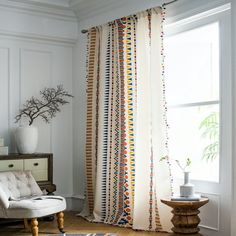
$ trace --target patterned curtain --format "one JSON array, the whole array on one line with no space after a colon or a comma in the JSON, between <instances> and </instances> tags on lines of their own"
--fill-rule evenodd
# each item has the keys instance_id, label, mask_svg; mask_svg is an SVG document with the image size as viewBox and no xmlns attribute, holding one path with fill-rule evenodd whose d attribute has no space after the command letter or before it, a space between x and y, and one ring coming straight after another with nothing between
<instances>
[{"instance_id":1,"label":"patterned curtain","mask_svg":"<svg viewBox=\"0 0 236 236\"><path fill-rule=\"evenodd\" d=\"M167 136L165 90L163 69L162 14L160 7L131 16L122 18L101 26L92 28L88 34L87 63L87 116L86 159L87 185L87 213L93 221L107 223L137 229L161 231L170 229L170 210L160 202L160 199L171 195L171 180L169 166L159 161L161 157L167 155L167 148L168 140Z\"/></svg>"}]
</instances>

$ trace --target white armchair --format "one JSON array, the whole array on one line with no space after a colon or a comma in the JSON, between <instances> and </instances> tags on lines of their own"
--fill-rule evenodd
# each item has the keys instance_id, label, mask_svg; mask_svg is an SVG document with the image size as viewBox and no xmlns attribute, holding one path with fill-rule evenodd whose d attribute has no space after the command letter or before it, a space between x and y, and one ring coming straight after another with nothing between
<instances>
[{"instance_id":1,"label":"white armchair","mask_svg":"<svg viewBox=\"0 0 236 236\"><path fill-rule=\"evenodd\" d=\"M64 216L63 212L66 208L66 202L64 198L59 196L43 195L43 193L36 182L30 171L8 171L6 172L0 172L0 218L5 218L24 219L26 223L26 221L31 220L31 231L33 236L38 236L38 223L37 218L42 217L53 214L57 215L58 228L63 233L64 221Z\"/></svg>"}]
</instances>

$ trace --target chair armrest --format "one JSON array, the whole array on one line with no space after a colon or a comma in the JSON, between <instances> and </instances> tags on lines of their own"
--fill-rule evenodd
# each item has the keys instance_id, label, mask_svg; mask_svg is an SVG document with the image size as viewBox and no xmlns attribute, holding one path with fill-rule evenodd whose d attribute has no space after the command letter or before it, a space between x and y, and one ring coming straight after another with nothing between
<instances>
[{"instance_id":1,"label":"chair armrest","mask_svg":"<svg viewBox=\"0 0 236 236\"><path fill-rule=\"evenodd\" d=\"M8 197L5 191L4 190L4 186L3 188L1 184L0 186L0 205L2 205L5 209L9 208L9 202Z\"/></svg>"}]
</instances>

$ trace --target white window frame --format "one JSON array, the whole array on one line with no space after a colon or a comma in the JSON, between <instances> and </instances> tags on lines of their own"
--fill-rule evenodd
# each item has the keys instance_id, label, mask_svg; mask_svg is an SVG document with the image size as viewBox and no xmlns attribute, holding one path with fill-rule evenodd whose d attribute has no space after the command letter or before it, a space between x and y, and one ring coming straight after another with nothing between
<instances>
[{"instance_id":1,"label":"white window frame","mask_svg":"<svg viewBox=\"0 0 236 236\"><path fill-rule=\"evenodd\" d=\"M219 228L211 228L203 225L202 227L221 232L227 232L227 235L230 235L231 221L232 191L232 127L233 129L232 120L232 85L231 52L231 27L230 16L231 4L230 3L221 6L187 18L176 22L170 23L165 26L165 34L167 37L209 24L219 21L220 31L220 45L219 57L220 61L219 88L220 124L220 146L219 175L219 183L210 183L217 195L218 187L220 186L220 192L223 193L220 197L221 204L219 211ZM191 181L198 186L200 182L200 187L197 187L197 191L207 193L208 189L207 187L208 181ZM210 232L206 231L207 235ZM222 34L225 37L221 37ZM203 229L202 233L205 233Z\"/></svg>"},{"instance_id":2,"label":"white window frame","mask_svg":"<svg viewBox=\"0 0 236 236\"><path fill-rule=\"evenodd\" d=\"M218 105L219 110L219 114L221 112L220 109L221 104L220 103L220 93L219 96L217 100L206 99L201 101L185 102L178 102L174 104L170 103L171 104L168 104L169 111L171 111L171 109L191 108L198 107L203 107L211 105ZM185 30L182 32L181 30L180 32L176 31L173 33L169 32L168 36L166 37L173 36L190 31L195 30L202 27L210 25L213 23L219 24L219 21L214 21L210 23L205 23L201 22L202 24L201 26L193 27L190 26L190 30ZM177 184L177 185L181 183L183 176L181 174L182 178L178 175L179 176L174 176L175 180L175 184ZM216 179L214 180L210 180L208 181L213 183L216 182L216 183L220 180ZM196 20L200 20L198 18L194 17ZM195 180L195 179L195 178L191 178L191 180ZM198 179L197 179L196 178L197 181L202 181ZM192 21L191 20L189 24L191 24ZM218 71L218 74L220 74L220 71ZM166 80L168 79L166 74ZM203 181L207 181L209 180L202 180ZM218 57L218 61L220 60ZM220 66L219 64L219 68L220 70ZM205 13L204 16L206 16ZM201 18L200 21L202 20ZM180 27L182 26L177 26Z\"/></svg>"},{"instance_id":3,"label":"white window frame","mask_svg":"<svg viewBox=\"0 0 236 236\"><path fill-rule=\"evenodd\" d=\"M235 1L231 1L232 9L232 15L231 13L232 19L232 23L231 27L232 31L232 57L233 61L232 66L232 79L233 77L235 81L236 79L236 69L235 65L236 61L236 47L235 43L236 37L236 31L235 27L236 23L236 3ZM233 163L233 178L232 182L233 184L232 211L231 220L231 236L235 236L236 234L236 226L235 222L236 214L236 161L234 160ZM235 122L236 116L235 114L236 110L236 95L234 95L233 100L234 104L233 105L233 131L235 135L236 133L236 126ZM233 138L233 142L234 144L233 151L232 149L234 159L236 154L236 138ZM235 92L236 90L236 84L235 82L231 83L233 84L232 88Z\"/></svg>"}]
</instances>

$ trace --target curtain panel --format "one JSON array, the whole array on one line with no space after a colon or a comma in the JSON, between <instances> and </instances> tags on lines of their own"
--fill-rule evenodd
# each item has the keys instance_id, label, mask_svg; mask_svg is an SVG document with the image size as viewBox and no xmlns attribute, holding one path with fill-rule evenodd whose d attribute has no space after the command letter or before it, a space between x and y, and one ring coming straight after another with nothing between
<instances>
[{"instance_id":1,"label":"curtain panel","mask_svg":"<svg viewBox=\"0 0 236 236\"><path fill-rule=\"evenodd\" d=\"M136 15L122 18L101 26L90 29L88 35L87 60L87 119L86 142L86 164L87 188L86 192L87 210L82 213L96 222L102 222L136 229L157 231L170 230L170 210L160 202L161 198L171 197L171 184L170 165L160 162L160 158L168 154L168 142L167 131L163 57L162 24L163 19L161 9L156 8L139 13Z\"/></svg>"}]
</instances>

